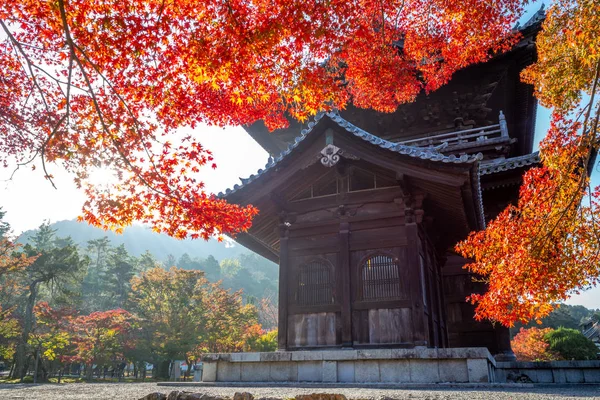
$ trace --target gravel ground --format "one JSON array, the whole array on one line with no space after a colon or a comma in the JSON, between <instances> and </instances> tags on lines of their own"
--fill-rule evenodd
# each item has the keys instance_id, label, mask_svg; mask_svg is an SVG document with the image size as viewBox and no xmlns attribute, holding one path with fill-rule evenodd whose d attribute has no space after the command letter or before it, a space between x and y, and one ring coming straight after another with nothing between
<instances>
[{"instance_id":1,"label":"gravel ground","mask_svg":"<svg viewBox=\"0 0 600 400\"><path fill-rule=\"evenodd\" d=\"M25 384L0 385L0 399L46 400L63 399L71 400L78 399L136 400L152 392L159 392L168 393L174 390L197 392L225 396L231 396L236 392L248 391L258 398L263 397L289 398L299 394L322 393L338 393L346 395L349 399L379 399L385 397L396 399L445 400L489 399L500 400L516 399L523 400L600 398L600 385L551 386L527 388L500 388L496 387L480 388L441 388L437 387L393 389L371 388L329 388L256 387L252 388L234 387L166 387L158 386L154 383L78 383L74 384L45 384L41 385Z\"/></svg>"}]
</instances>

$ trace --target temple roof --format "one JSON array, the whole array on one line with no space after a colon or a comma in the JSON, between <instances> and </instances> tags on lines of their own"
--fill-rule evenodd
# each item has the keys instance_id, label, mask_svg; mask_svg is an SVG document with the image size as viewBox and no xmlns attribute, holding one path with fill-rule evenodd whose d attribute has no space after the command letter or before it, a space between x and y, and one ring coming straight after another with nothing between
<instances>
[{"instance_id":1,"label":"temple roof","mask_svg":"<svg viewBox=\"0 0 600 400\"><path fill-rule=\"evenodd\" d=\"M531 18L521 26L518 22L512 30L518 31L522 33L530 29L539 29L546 16L545 8L545 4L543 2L537 12L533 14Z\"/></svg>"},{"instance_id":2,"label":"temple roof","mask_svg":"<svg viewBox=\"0 0 600 400\"><path fill-rule=\"evenodd\" d=\"M253 204L261 210L249 232L239 234L236 240L243 245L275 262L278 256L278 237L272 234L279 223L279 213L291 206L280 197L286 191L296 187L294 182L307 182L301 175L320 164L328 168L326 149L334 147L336 154L350 162L365 162L390 171L400 171L420 193L427 194L430 210L442 224L455 231L451 235L465 235L471 230L483 229L485 225L479 171L482 154L445 154L441 152L448 145L421 147L388 141L357 127L334 112L318 114L287 149L274 158L270 157L266 167L247 178L239 178L242 182L218 196L240 205Z\"/></svg>"},{"instance_id":3,"label":"temple roof","mask_svg":"<svg viewBox=\"0 0 600 400\"><path fill-rule=\"evenodd\" d=\"M437 147L420 147L391 142L369 133L342 118L337 112L318 113L313 121L309 122L308 127L302 130L300 136L297 136L293 143L289 145L287 149L274 158L270 157L264 169L259 169L256 174L252 174L247 178L240 178L242 185L236 185L231 189L227 189L225 193L219 193L219 197L226 196L240 189L246 185L252 182L268 171L274 168L286 157L293 152L304 139L312 132L314 128L324 116L326 116L346 131L359 138L367 142L386 150L414 158L444 163L465 164L471 164L481 160L482 156L480 153L473 155L464 154L457 156L453 154L449 155L442 154L439 150L444 148L443 144Z\"/></svg>"},{"instance_id":4,"label":"temple roof","mask_svg":"<svg viewBox=\"0 0 600 400\"><path fill-rule=\"evenodd\" d=\"M394 113L384 113L356 108L352 104L338 113L345 121L391 143L411 141L430 136L437 136L460 130L470 130L492 125L500 111L504 111L510 132L516 143L505 156L515 157L531 153L535 128L536 103L532 88L520 81L520 72L536 59L535 38L545 14L542 7L522 26L514 27L521 33L521 41L509 52L498 55L486 62L470 66L455 73L451 81L435 91L428 93L422 92L414 102L400 105ZM261 120L244 128L271 156L276 156L295 144L300 132L307 128L307 124L290 119L290 127L269 132Z\"/></svg>"},{"instance_id":5,"label":"temple roof","mask_svg":"<svg viewBox=\"0 0 600 400\"><path fill-rule=\"evenodd\" d=\"M388 141L370 133L347 121L335 112L319 113L287 148L276 157L270 157L266 166L247 178L240 178L241 182L218 196L238 204L255 204L261 212L249 232L240 234L236 239L240 244L276 262L278 251L276 239L272 232L277 225L278 206L274 205L281 194L280 185L287 188L295 170L299 173L320 161L326 167L327 156L324 151L330 146L335 147L338 155L351 160L361 159L350 148L353 141L354 151L371 149L371 162L378 163L380 158L399 166L405 164L414 166L421 171L411 178L417 187L429 194L433 202L431 212L446 220L445 225L461 225L455 229L465 235L470 231L485 228L485 214L481 180L485 178L484 186L497 181L496 174L502 180L507 173L538 164L540 160L538 152L522 156L482 160L482 154L448 154L448 142L441 142L434 137L433 145L429 142L418 146ZM488 142L492 130L502 130L504 139L510 139L501 114L500 124L479 130L473 143ZM468 132L460 137L461 141L468 143L476 133ZM520 173L511 178L511 185L520 179ZM452 141L455 137L446 135ZM332 127L336 133L335 139ZM328 143L327 135L331 137ZM359 145L365 143L365 148Z\"/></svg>"},{"instance_id":6,"label":"temple roof","mask_svg":"<svg viewBox=\"0 0 600 400\"><path fill-rule=\"evenodd\" d=\"M505 159L500 159L494 160L490 162L480 164L479 169L479 175L487 175L511 170L527 166L535 165L540 163L540 157L539 152L535 152L530 154L522 156Z\"/></svg>"}]
</instances>

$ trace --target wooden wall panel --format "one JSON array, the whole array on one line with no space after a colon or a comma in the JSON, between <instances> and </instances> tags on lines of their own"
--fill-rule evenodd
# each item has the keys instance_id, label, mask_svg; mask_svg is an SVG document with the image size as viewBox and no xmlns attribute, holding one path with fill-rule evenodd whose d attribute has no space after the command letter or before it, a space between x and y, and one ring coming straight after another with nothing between
<instances>
[{"instance_id":1,"label":"wooden wall panel","mask_svg":"<svg viewBox=\"0 0 600 400\"><path fill-rule=\"evenodd\" d=\"M291 251L298 252L302 252L305 250L313 249L317 249L324 252L335 250L339 247L339 241L337 233L336 235L316 235L305 237L291 238L289 245Z\"/></svg>"},{"instance_id":2,"label":"wooden wall panel","mask_svg":"<svg viewBox=\"0 0 600 400\"><path fill-rule=\"evenodd\" d=\"M288 318L288 346L293 348L327 346L335 346L339 344L339 325L337 321L338 317L337 313L328 312L330 313L320 313L300 314L290 315Z\"/></svg>"},{"instance_id":3,"label":"wooden wall panel","mask_svg":"<svg viewBox=\"0 0 600 400\"><path fill-rule=\"evenodd\" d=\"M410 308L397 308L395 309L383 309L355 310L353 313L353 341L355 345L366 344L409 344L412 340L413 329L412 322L412 314Z\"/></svg>"},{"instance_id":4,"label":"wooden wall panel","mask_svg":"<svg viewBox=\"0 0 600 400\"><path fill-rule=\"evenodd\" d=\"M405 229L402 227L385 227L387 228L369 229L353 231L350 237L350 246L351 250L359 250L376 249L384 247L389 247L402 246L407 244Z\"/></svg>"}]
</instances>

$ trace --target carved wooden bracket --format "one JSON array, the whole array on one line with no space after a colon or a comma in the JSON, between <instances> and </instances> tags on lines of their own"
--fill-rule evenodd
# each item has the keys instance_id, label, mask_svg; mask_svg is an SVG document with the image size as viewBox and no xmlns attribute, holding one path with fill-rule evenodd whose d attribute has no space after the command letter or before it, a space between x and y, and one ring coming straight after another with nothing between
<instances>
[{"instance_id":1,"label":"carved wooden bracket","mask_svg":"<svg viewBox=\"0 0 600 400\"><path fill-rule=\"evenodd\" d=\"M422 206L425 195L421 193L415 193L417 194L407 195L394 199L394 201L400 209L404 211L405 223L421 223L423 220L424 210L423 212Z\"/></svg>"}]
</instances>

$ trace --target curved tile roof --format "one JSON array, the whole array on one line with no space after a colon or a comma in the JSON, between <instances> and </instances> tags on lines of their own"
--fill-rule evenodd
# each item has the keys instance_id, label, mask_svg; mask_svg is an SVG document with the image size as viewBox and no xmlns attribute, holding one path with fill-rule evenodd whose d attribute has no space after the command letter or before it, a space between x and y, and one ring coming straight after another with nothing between
<instances>
[{"instance_id":1,"label":"curved tile roof","mask_svg":"<svg viewBox=\"0 0 600 400\"><path fill-rule=\"evenodd\" d=\"M516 30L523 31L530 27L535 26L543 22L546 16L545 5L543 2L537 12L532 15L532 17L521 26L521 25L517 23L513 29Z\"/></svg>"},{"instance_id":2,"label":"curved tile roof","mask_svg":"<svg viewBox=\"0 0 600 400\"><path fill-rule=\"evenodd\" d=\"M342 118L337 112L318 113L312 121L308 123L308 128L302 130L300 136L296 137L293 143L290 144L287 149L274 158L270 157L264 169L259 169L256 174L252 174L247 178L240 178L241 184L237 184L232 188L218 194L219 198L235 192L256 179L271 169L280 162L287 156L312 132L319 122L324 116L328 117L339 126L348 132L365 141L384 149L414 158L445 163L464 164L470 164L481 160L483 156L479 153L475 155L463 155L459 156L451 155L447 156L439 152L434 148L425 148L405 145L388 141L365 131Z\"/></svg>"},{"instance_id":3,"label":"curved tile roof","mask_svg":"<svg viewBox=\"0 0 600 400\"><path fill-rule=\"evenodd\" d=\"M530 154L522 156L499 160L484 164L480 164L479 169L479 175L486 175L510 170L518 168L535 164L540 163L540 157L539 152L535 152Z\"/></svg>"}]
</instances>

